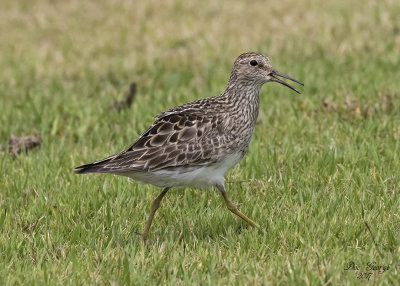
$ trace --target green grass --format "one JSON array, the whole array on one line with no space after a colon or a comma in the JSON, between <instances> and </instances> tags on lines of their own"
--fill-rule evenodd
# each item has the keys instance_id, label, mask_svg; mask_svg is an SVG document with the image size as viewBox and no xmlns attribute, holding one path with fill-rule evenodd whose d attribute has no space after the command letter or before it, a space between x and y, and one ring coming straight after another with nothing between
<instances>
[{"instance_id":1,"label":"green grass","mask_svg":"<svg viewBox=\"0 0 400 286\"><path fill-rule=\"evenodd\" d=\"M357 271L344 271L345 264L353 260L365 273L368 261L391 267L381 275L374 270L369 282L380 285L400 285L400 160L400 81L400 25L398 20L400 5L394 1L318 1L232 1L221 4L206 0L204 6L178 1L128 3L124 1L22 1L0 2L0 230L0 284L95 284L118 285L137 284L200 285L351 285L365 282L357 278ZM227 174L227 187L231 200L238 204L239 209L266 229L266 234L250 228L227 210L218 192L212 189L171 190L165 197L153 223L148 246L144 246L135 232L142 231L151 203L161 190L152 186L140 185L125 178L108 175L73 175L73 167L107 156L126 147L152 122L152 116L175 105L222 92L226 84L233 60L244 51L257 51L268 55L277 69L305 83L301 96L280 85L268 84L262 88L260 115L249 151L244 160ZM10 135L32 135L36 129L42 135L42 146L14 159L8 153L7 141ZM123 98L131 82L137 82L138 93L132 106L119 113L108 108L114 100Z\"/></svg>"}]
</instances>

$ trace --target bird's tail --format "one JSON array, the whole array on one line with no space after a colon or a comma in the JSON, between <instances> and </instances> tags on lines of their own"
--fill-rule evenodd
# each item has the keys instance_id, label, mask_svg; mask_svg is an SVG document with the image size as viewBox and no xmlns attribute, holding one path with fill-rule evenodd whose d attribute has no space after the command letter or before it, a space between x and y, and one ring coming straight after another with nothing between
<instances>
[{"instance_id":1,"label":"bird's tail","mask_svg":"<svg viewBox=\"0 0 400 286\"><path fill-rule=\"evenodd\" d=\"M74 173L77 174L95 173L97 173L101 172L102 167L100 164L96 164L92 163L91 164L87 164L76 167Z\"/></svg>"},{"instance_id":2,"label":"bird's tail","mask_svg":"<svg viewBox=\"0 0 400 286\"><path fill-rule=\"evenodd\" d=\"M74 173L77 174L96 173L110 173L110 172L107 167L106 169L105 167L109 161L113 159L117 154L116 154L102 160L87 164L86 164L76 167Z\"/></svg>"}]
</instances>

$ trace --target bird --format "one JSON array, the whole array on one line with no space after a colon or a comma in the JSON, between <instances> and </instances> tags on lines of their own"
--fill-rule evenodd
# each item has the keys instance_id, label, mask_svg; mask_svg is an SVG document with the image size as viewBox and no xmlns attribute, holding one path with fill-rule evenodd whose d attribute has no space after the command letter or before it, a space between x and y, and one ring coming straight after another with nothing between
<instances>
[{"instance_id":1,"label":"bird","mask_svg":"<svg viewBox=\"0 0 400 286\"><path fill-rule=\"evenodd\" d=\"M142 240L146 243L151 225L155 214L163 198L170 188L195 187L201 188L208 187L215 187L221 194L229 211L241 218L251 226L261 229L259 225L240 211L229 199L226 191L224 175L228 170L241 161L248 150L254 128L258 115L260 102L259 95L261 87L268 82L277 82L300 94L298 90L279 78L284 78L304 86L303 83L273 68L268 57L256 52L248 52L242 54L235 60L226 89L222 94L193 101L167 110L156 115L154 123L145 131L127 149L98 161L76 167L74 172L78 174L95 173L107 173L129 177L143 184L150 184L163 188L161 193L152 201L150 212L142 234Z\"/></svg>"}]
</instances>

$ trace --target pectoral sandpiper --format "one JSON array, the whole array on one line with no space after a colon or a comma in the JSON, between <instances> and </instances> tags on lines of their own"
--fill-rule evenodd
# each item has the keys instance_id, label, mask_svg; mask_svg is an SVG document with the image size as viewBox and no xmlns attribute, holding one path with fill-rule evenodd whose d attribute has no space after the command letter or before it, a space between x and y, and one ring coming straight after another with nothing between
<instances>
[{"instance_id":1,"label":"pectoral sandpiper","mask_svg":"<svg viewBox=\"0 0 400 286\"><path fill-rule=\"evenodd\" d=\"M205 98L170 109L155 116L155 122L126 150L95 162L77 167L75 173L108 173L127 176L142 183L151 184L164 188L160 195L152 202L150 214L142 234L143 241L146 241L152 221L162 199L171 187L199 187L214 186L220 191L228 209L254 227L259 227L255 222L242 213L232 204L227 196L224 184L224 175L226 171L238 163L244 156L248 148L259 110L259 93L263 84L267 82L277 82L286 86L299 93L295 88L277 77L285 78L302 85L302 83L274 69L271 65L269 59L261 54L251 52L240 55L235 62L226 89L221 95Z\"/></svg>"}]
</instances>

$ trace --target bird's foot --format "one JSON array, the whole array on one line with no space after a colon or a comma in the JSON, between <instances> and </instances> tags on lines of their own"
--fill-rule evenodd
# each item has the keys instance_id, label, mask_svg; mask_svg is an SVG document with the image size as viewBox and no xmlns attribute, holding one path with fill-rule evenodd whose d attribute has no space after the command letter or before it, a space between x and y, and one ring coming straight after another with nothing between
<instances>
[{"instance_id":1,"label":"bird's foot","mask_svg":"<svg viewBox=\"0 0 400 286\"><path fill-rule=\"evenodd\" d=\"M145 244L146 246L147 242L147 235L143 234L144 233L134 232L135 234L141 237L143 244Z\"/></svg>"}]
</instances>

